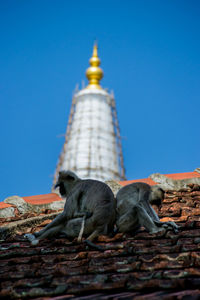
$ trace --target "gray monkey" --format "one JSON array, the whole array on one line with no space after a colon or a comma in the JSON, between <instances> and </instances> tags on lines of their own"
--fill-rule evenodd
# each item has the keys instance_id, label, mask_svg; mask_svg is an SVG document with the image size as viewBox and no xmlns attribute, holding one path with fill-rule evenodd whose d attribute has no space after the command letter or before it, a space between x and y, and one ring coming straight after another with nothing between
<instances>
[{"instance_id":1,"label":"gray monkey","mask_svg":"<svg viewBox=\"0 0 200 300\"><path fill-rule=\"evenodd\" d=\"M139 182L127 185L119 190L116 196L117 202L117 219L116 223L118 232L129 233L133 233L137 231L142 225L146 230L151 233L156 233L165 229L173 229L175 233L178 231L178 227L173 221L165 222L161 222L155 211L150 204L156 204L160 205L162 200L164 199L164 191L160 188L156 186L151 186L145 183Z\"/></svg>"},{"instance_id":2,"label":"gray monkey","mask_svg":"<svg viewBox=\"0 0 200 300\"><path fill-rule=\"evenodd\" d=\"M79 234L79 242L81 239L82 235L86 236L88 241L92 242L97 237L101 234L107 234L113 232L116 215L116 201L113 193L109 187L104 183L96 180L88 179L82 180L74 173L70 171L60 171L57 183L54 187L59 187L60 193L66 200L63 212L56 217L53 221L40 231L33 234L27 234L25 235L33 245L38 244L39 240L59 235L59 233L63 233L69 237L77 237Z\"/></svg>"}]
</instances>

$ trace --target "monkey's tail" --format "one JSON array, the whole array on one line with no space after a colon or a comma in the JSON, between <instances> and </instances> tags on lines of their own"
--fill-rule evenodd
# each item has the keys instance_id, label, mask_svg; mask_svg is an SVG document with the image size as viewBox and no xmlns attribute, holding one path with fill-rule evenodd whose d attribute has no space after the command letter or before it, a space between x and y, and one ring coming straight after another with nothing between
<instances>
[{"instance_id":1,"label":"monkey's tail","mask_svg":"<svg viewBox=\"0 0 200 300\"><path fill-rule=\"evenodd\" d=\"M85 224L86 215L84 215L83 218L80 231L78 237L77 241L80 242L82 241L82 237L84 232Z\"/></svg>"},{"instance_id":2,"label":"monkey's tail","mask_svg":"<svg viewBox=\"0 0 200 300\"><path fill-rule=\"evenodd\" d=\"M86 215L84 215L83 218L80 231L78 237L77 241L80 242L82 241L82 237L84 232L85 224L86 217L87 218L89 217ZM104 251L105 249L100 246L98 246L91 241L86 239L84 242L86 244L90 247L100 251Z\"/></svg>"}]
</instances>

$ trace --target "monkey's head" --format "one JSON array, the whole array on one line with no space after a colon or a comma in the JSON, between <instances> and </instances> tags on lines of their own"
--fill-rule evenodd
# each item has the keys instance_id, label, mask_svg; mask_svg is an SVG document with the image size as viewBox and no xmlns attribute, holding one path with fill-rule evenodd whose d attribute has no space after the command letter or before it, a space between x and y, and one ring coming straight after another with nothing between
<instances>
[{"instance_id":1,"label":"monkey's head","mask_svg":"<svg viewBox=\"0 0 200 300\"><path fill-rule=\"evenodd\" d=\"M163 189L157 186L152 186L151 189L150 203L153 204L158 205L156 206L160 206L164 198L164 193L165 193Z\"/></svg>"},{"instance_id":2,"label":"monkey's head","mask_svg":"<svg viewBox=\"0 0 200 300\"><path fill-rule=\"evenodd\" d=\"M59 187L59 191L61 195L61 196L66 197L77 182L81 180L76 174L71 171L60 171L59 174L57 182L55 186L55 188Z\"/></svg>"}]
</instances>

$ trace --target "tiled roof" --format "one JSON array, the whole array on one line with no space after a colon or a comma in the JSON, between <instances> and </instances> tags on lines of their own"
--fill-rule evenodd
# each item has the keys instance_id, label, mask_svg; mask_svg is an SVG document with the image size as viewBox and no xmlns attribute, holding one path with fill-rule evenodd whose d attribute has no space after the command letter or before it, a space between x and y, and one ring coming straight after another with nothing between
<instances>
[{"instance_id":1,"label":"tiled roof","mask_svg":"<svg viewBox=\"0 0 200 300\"><path fill-rule=\"evenodd\" d=\"M178 173L172 174L168 174L164 175L172 179L179 180L193 178L197 178L199 177L200 179L200 173L199 173L195 171L194 172Z\"/></svg>"},{"instance_id":2,"label":"tiled roof","mask_svg":"<svg viewBox=\"0 0 200 300\"><path fill-rule=\"evenodd\" d=\"M150 178L146 178L144 179L131 180L127 181L120 181L119 183L123 186L125 186L132 183L140 181L138 182L141 182L146 183L152 186L158 184Z\"/></svg>"},{"instance_id":3,"label":"tiled roof","mask_svg":"<svg viewBox=\"0 0 200 300\"><path fill-rule=\"evenodd\" d=\"M141 229L135 236L118 234L111 238L100 236L96 244L101 246L104 251L88 248L84 243L78 244L76 240L72 241L62 238L41 241L36 247L32 246L23 237L23 233L38 231L51 221L48 217L38 225L27 225L19 226L17 234L11 235L1 241L0 250L0 299L69 299L73 298L80 299L149 299L200 299L200 186L195 184L189 184L188 188L177 191L166 191L164 200L161 207L154 207L162 221L174 220L181 227L177 234L169 231L152 235ZM1 219L1 224L15 220L16 218Z\"/></svg>"},{"instance_id":4,"label":"tiled roof","mask_svg":"<svg viewBox=\"0 0 200 300\"><path fill-rule=\"evenodd\" d=\"M54 193L50 193L48 194L39 195L24 197L20 199L22 199L27 203L31 205L35 205L35 206L39 205L43 205L52 203L58 201L62 200L61 199L58 194ZM5 209L3 208L8 208L12 207L16 208L16 205L3 202L0 202L0 210ZM15 195L14 197L16 197Z\"/></svg>"},{"instance_id":5,"label":"tiled roof","mask_svg":"<svg viewBox=\"0 0 200 300\"><path fill-rule=\"evenodd\" d=\"M180 180L194 178L200 178L200 173L199 173L195 171L193 172L178 173L172 174L166 174L165 176L174 180ZM119 182L120 184L124 186L135 182L143 182L148 184L152 186L157 184L158 183L154 181L150 178L146 178L144 179L139 179L127 181L123 181Z\"/></svg>"},{"instance_id":6,"label":"tiled roof","mask_svg":"<svg viewBox=\"0 0 200 300\"><path fill-rule=\"evenodd\" d=\"M26 202L31 204L33 205L37 205L42 204L51 203L55 201L60 201L61 199L57 194L53 193L49 193L49 194L38 195L26 197L23 197L23 198Z\"/></svg>"},{"instance_id":7,"label":"tiled roof","mask_svg":"<svg viewBox=\"0 0 200 300\"><path fill-rule=\"evenodd\" d=\"M47 194L31 196L28 196L22 197L25 202L34 206L39 205L47 205L61 200L61 198L55 193L51 193ZM196 172L186 172L186 173L166 174L165 176L170 178L172 179L179 180L193 178L200 178L200 173ZM139 179L126 181L122 181L118 182L121 186L124 186L138 181L146 183L152 186L158 184L150 178L146 178L142 179ZM16 206L12 204L1 202L0 203L0 211L5 208L14 207L16 210Z\"/></svg>"},{"instance_id":8,"label":"tiled roof","mask_svg":"<svg viewBox=\"0 0 200 300\"><path fill-rule=\"evenodd\" d=\"M0 202L0 209L2 209L6 208L11 207L11 205L3 202Z\"/></svg>"}]
</instances>

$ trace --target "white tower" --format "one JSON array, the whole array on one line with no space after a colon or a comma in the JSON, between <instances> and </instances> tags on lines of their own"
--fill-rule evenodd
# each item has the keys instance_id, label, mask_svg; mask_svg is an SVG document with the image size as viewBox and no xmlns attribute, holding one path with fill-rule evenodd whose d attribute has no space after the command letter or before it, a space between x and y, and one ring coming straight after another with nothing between
<instances>
[{"instance_id":1,"label":"white tower","mask_svg":"<svg viewBox=\"0 0 200 300\"><path fill-rule=\"evenodd\" d=\"M124 180L125 176L121 143L120 134L116 112L114 96L101 87L99 83L103 76L103 70L99 67L100 63L100 60L97 53L97 45L94 45L93 54L90 60L90 66L87 70L86 73L89 83L87 87L77 92L72 99L72 103L63 150L59 158L55 174L54 181L55 183L59 171L64 170L70 170L75 172L79 177L95 179L104 181L107 180Z\"/></svg>"}]
</instances>

